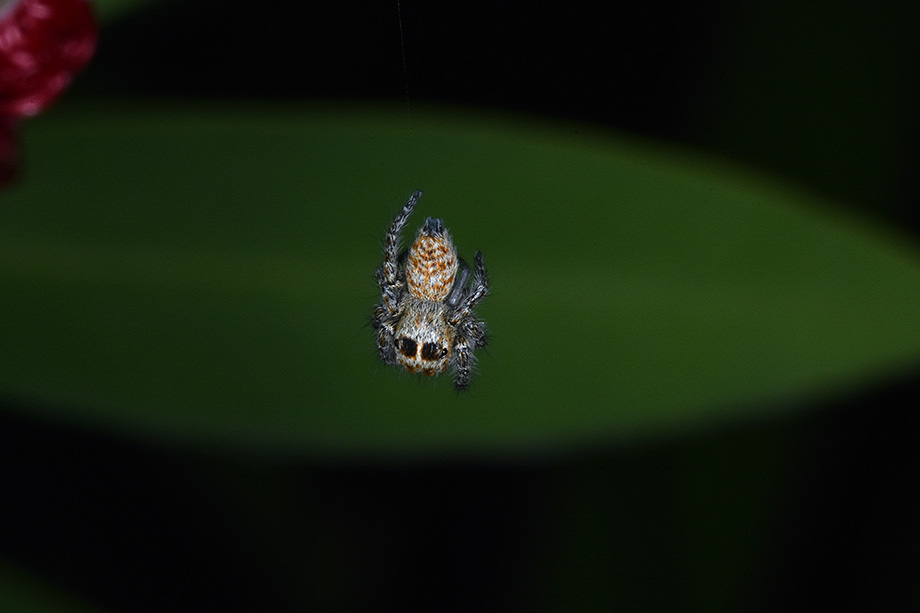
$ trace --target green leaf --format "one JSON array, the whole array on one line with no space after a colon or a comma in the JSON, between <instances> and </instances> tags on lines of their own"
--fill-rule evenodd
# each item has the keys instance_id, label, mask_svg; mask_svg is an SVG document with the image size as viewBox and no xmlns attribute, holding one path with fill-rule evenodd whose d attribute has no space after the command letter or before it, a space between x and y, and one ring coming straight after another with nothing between
<instances>
[{"instance_id":1,"label":"green leaf","mask_svg":"<svg viewBox=\"0 0 920 613\"><path fill-rule=\"evenodd\" d=\"M240 446L264 452L319 454L485 454L634 440L767 415L913 367L920 351L920 261L916 250L892 234L843 214L837 204L713 162L584 128L415 109L410 123L403 112L250 107L61 109L27 124L25 180L0 202L0 394L26 399L55 417L194 443ZM493 334L470 392L457 395L448 378L420 379L378 364L369 317L378 295L373 278L384 230L410 191L425 190L409 233L428 215L443 217L465 259L482 249L495 291L479 309Z\"/></svg>"},{"instance_id":2,"label":"green leaf","mask_svg":"<svg viewBox=\"0 0 920 613\"><path fill-rule=\"evenodd\" d=\"M99 22L104 25L115 20L123 15L136 11L145 6L161 0L91 0Z\"/></svg>"},{"instance_id":3,"label":"green leaf","mask_svg":"<svg viewBox=\"0 0 920 613\"><path fill-rule=\"evenodd\" d=\"M0 611L14 611L18 613L27 613L33 611L41 613L52 613L58 611L70 613L88 612L95 610L62 591L20 571L0 561Z\"/></svg>"}]
</instances>

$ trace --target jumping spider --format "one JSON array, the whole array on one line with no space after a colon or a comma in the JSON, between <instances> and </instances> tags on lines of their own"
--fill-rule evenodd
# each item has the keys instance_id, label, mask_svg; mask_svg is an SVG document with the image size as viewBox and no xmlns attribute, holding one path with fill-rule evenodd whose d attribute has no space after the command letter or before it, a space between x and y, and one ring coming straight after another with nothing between
<instances>
[{"instance_id":1,"label":"jumping spider","mask_svg":"<svg viewBox=\"0 0 920 613\"><path fill-rule=\"evenodd\" d=\"M457 390L465 390L469 385L475 361L474 349L485 347L487 341L484 323L476 318L473 308L488 294L488 282L481 252L477 251L474 256L475 270L471 273L469 266L458 255L442 219L427 217L409 250L398 253L401 232L422 194L415 190L388 229L385 238L383 263L375 273L382 296L373 313L373 324L376 330L379 356L385 363L404 367L407 371L431 376L445 372L451 366L454 370L454 384Z\"/></svg>"}]
</instances>

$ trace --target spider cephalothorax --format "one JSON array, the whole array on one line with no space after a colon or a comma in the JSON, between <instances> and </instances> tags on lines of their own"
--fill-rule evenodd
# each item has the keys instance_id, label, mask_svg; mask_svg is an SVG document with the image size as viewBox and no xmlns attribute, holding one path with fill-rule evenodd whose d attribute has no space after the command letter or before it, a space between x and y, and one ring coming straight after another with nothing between
<instances>
[{"instance_id":1,"label":"spider cephalothorax","mask_svg":"<svg viewBox=\"0 0 920 613\"><path fill-rule=\"evenodd\" d=\"M376 329L379 357L388 364L399 365L411 372L434 375L444 372L451 366L455 371L454 382L456 389L465 389L469 384L475 359L474 350L486 346L484 323L476 318L473 308L488 294L488 283L481 253L477 251L474 258L475 270L471 272L468 265L458 257L449 233L440 219L427 217L408 252L398 253L401 232L421 195L421 191L415 191L387 230L384 247L384 261L375 274L383 298L374 311L373 324Z\"/></svg>"}]
</instances>

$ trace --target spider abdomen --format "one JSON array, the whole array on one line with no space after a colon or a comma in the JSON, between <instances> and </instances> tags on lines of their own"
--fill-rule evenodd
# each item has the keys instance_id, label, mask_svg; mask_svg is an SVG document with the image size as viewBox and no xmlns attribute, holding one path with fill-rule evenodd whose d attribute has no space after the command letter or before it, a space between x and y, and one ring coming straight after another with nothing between
<instances>
[{"instance_id":1,"label":"spider abdomen","mask_svg":"<svg viewBox=\"0 0 920 613\"><path fill-rule=\"evenodd\" d=\"M450 236L440 219L427 218L408 254L406 272L408 291L418 299L438 302L445 300L453 286L458 267L458 257Z\"/></svg>"}]
</instances>

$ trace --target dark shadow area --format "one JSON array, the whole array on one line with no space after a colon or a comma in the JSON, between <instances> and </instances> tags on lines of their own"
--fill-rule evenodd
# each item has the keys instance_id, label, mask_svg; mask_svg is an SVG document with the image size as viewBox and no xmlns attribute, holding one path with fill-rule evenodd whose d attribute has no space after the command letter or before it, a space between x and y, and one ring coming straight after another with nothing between
<instances>
[{"instance_id":1,"label":"dark shadow area","mask_svg":"<svg viewBox=\"0 0 920 613\"><path fill-rule=\"evenodd\" d=\"M80 428L58 426L25 417L35 408L7 401L0 416L0 463L6 490L0 520L7 527L0 545L1 558L112 610L376 610L409 606L435 610L473 610L490 603L504 610L601 610L619 606L664 610L774 610L841 600L865 609L906 610L920 602L908 561L919 554L915 518L920 508L911 493L919 384L911 380L826 406L802 416L626 450L593 450L525 465L425 462L415 464L279 462L156 447Z\"/></svg>"},{"instance_id":2,"label":"dark shadow area","mask_svg":"<svg viewBox=\"0 0 920 613\"><path fill-rule=\"evenodd\" d=\"M495 2L454 5L402 2L405 73L396 3L302 3L289 0L264 6L240 1L195 0L158 2L111 25L102 33L97 57L69 95L123 95L144 98L209 98L382 101L405 104L407 83L410 103L432 102L582 121L674 143L772 172L916 232L920 229L916 164L920 150L920 18L909 2L898 0L871 5L852 0L842 4L753 2L741 5L715 0L686 4L654 2L561 6L556 3Z\"/></svg>"}]
</instances>

